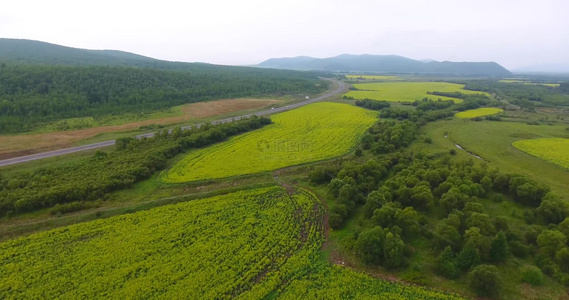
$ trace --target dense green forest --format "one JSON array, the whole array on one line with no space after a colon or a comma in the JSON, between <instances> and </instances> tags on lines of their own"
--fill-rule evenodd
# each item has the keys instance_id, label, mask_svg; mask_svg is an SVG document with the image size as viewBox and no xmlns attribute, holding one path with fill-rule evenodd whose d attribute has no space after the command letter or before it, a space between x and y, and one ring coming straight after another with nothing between
<instances>
[{"instance_id":1,"label":"dense green forest","mask_svg":"<svg viewBox=\"0 0 569 300\"><path fill-rule=\"evenodd\" d=\"M85 202L105 199L106 195L110 192L130 187L135 183L149 177L156 171L164 167L167 160L177 154L191 148L198 148L222 141L231 136L259 128L270 123L270 119L255 116L248 119L217 125L208 125L193 129L183 131L178 127L170 133L166 130L156 133L154 137L141 139L129 138L118 139L116 143L116 149L109 153L97 151L90 159L62 166L41 168L30 172L21 172L4 177L0 172L0 215L11 215L56 206L55 210L62 212L69 210L80 209L89 204Z\"/></svg>"},{"instance_id":2,"label":"dense green forest","mask_svg":"<svg viewBox=\"0 0 569 300\"><path fill-rule=\"evenodd\" d=\"M188 64L183 71L173 71L124 67L88 66L79 67L69 66L25 65L8 63L0 65L0 133L13 133L30 131L45 123L73 117L97 117L127 113L150 112L186 103L228 98L267 95L279 95L321 92L329 85L312 73L239 67L229 67L199 64Z\"/></svg>"}]
</instances>

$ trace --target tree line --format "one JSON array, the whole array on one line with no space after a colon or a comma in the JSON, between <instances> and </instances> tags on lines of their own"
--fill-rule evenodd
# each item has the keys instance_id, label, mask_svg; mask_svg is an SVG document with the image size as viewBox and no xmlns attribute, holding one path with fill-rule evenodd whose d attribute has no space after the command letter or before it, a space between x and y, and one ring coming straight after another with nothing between
<instances>
[{"instance_id":1,"label":"tree line","mask_svg":"<svg viewBox=\"0 0 569 300\"><path fill-rule=\"evenodd\" d=\"M109 153L98 151L93 156L86 160L59 166L40 168L30 172L23 171L9 176L3 176L0 172L0 215L11 215L60 205L57 209L64 212L82 206L81 202L105 199L106 195L114 191L131 187L134 183L147 178L164 167L167 160L177 154L192 148L198 148L222 141L231 136L259 128L271 123L270 119L255 116L248 119L217 125L208 125L188 130L174 129L171 133L166 130L156 133L154 137L138 139L134 138L123 138L117 140L115 149Z\"/></svg>"}]
</instances>

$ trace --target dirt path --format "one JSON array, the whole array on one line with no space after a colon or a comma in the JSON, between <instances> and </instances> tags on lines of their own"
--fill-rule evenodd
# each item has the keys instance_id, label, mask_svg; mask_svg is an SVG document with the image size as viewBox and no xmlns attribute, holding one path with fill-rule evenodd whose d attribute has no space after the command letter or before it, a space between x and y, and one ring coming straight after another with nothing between
<instances>
[{"instance_id":1,"label":"dirt path","mask_svg":"<svg viewBox=\"0 0 569 300\"><path fill-rule=\"evenodd\" d=\"M127 123L120 125L96 127L78 130L56 132L36 134L6 135L0 136L0 160L54 150L71 147L74 142L93 137L101 133L126 131L153 124L162 125L166 125L179 123L221 115L239 111L262 108L282 102L281 100L265 99L228 99L221 100L188 104L181 106L182 115Z\"/></svg>"}]
</instances>

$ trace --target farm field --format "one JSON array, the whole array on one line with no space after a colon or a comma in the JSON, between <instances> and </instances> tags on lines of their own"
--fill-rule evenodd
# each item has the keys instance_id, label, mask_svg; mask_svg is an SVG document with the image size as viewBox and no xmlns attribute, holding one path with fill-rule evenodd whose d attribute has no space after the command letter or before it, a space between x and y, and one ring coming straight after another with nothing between
<instances>
[{"instance_id":1,"label":"farm field","mask_svg":"<svg viewBox=\"0 0 569 300\"><path fill-rule=\"evenodd\" d=\"M66 298L73 299L89 297L132 298L144 297L169 299L176 298L208 299L221 298L259 299L267 297L288 299L332 297L376 297L384 299L418 298L423 299L459 299L459 297L425 289L379 280L354 271L325 263L319 254L323 239L322 207L312 194L299 189L292 195L279 186L250 190L186 202L74 225L0 243L0 298Z\"/></svg>"},{"instance_id":2,"label":"farm field","mask_svg":"<svg viewBox=\"0 0 569 300\"><path fill-rule=\"evenodd\" d=\"M541 139L534 139L522 140L514 142L512 145L520 150L542 159L548 161L566 168L569 168L569 139L555 138L545 138Z\"/></svg>"},{"instance_id":3,"label":"farm field","mask_svg":"<svg viewBox=\"0 0 569 300\"><path fill-rule=\"evenodd\" d=\"M457 118L466 119L470 119L483 116L494 115L503 112L503 109L489 107L485 107L483 108L474 109L461 112L460 112L455 115Z\"/></svg>"},{"instance_id":4,"label":"farm field","mask_svg":"<svg viewBox=\"0 0 569 300\"><path fill-rule=\"evenodd\" d=\"M206 119L212 117L251 110L264 108L270 105L276 105L283 102L281 100L265 99L229 99L206 102L194 103L172 108L169 115L159 114L153 117L151 116L145 120L109 120L106 124L104 119L101 124L95 122L91 117L83 121L94 127L75 130L61 131L56 131L56 125L48 126L46 132L14 135L0 135L0 159L4 159L12 157L59 149L73 146L78 142L106 133L136 130L142 126L155 125L161 125L163 126L195 120ZM109 140L115 138L110 136L102 140ZM75 120L68 123L79 122L79 120ZM134 133L129 133L130 137ZM152 130L144 130L147 132Z\"/></svg>"},{"instance_id":5,"label":"farm field","mask_svg":"<svg viewBox=\"0 0 569 300\"><path fill-rule=\"evenodd\" d=\"M464 151L458 150L454 144L458 144L469 151L481 157L492 167L497 167L504 173L511 173L522 174L537 181L548 185L561 197L569 200L566 192L569 188L569 172L565 169L519 150L512 145L517 141L529 139L548 138L569 138L569 132L564 124L554 125L529 125L525 123L504 121L498 122L486 121L478 122L457 119L453 120L445 120L427 124L424 128L424 136L432 139L432 144L417 142L412 147L414 151L422 151L426 153L446 153L450 150L455 149L459 157L476 159L469 155ZM443 137L448 134L448 138Z\"/></svg>"},{"instance_id":6,"label":"farm field","mask_svg":"<svg viewBox=\"0 0 569 300\"><path fill-rule=\"evenodd\" d=\"M422 99L426 97L435 100L453 101L457 103L463 103L462 99L448 97L428 94L427 92L460 92L466 94L478 94L482 92L464 90L464 85L442 82L382 82L378 83L370 83L354 84L353 86L359 90L355 91L350 91L344 95L347 97L352 97L355 99L363 99L367 98L377 100L384 100L398 102L412 102Z\"/></svg>"},{"instance_id":7,"label":"farm field","mask_svg":"<svg viewBox=\"0 0 569 300\"><path fill-rule=\"evenodd\" d=\"M558 83L545 83L533 82L525 80L509 79L503 79L505 80L501 80L498 82L507 83L512 83L528 85L542 85L552 87L557 87L561 85Z\"/></svg>"},{"instance_id":8,"label":"farm field","mask_svg":"<svg viewBox=\"0 0 569 300\"><path fill-rule=\"evenodd\" d=\"M171 169L164 172L163 181L172 183L220 178L264 172L299 164L332 158L349 152L366 129L372 125L377 120L375 112L342 103L319 102L272 116L273 123L259 130L231 138L230 140L210 147L193 151L174 165Z\"/></svg>"},{"instance_id":9,"label":"farm field","mask_svg":"<svg viewBox=\"0 0 569 300\"><path fill-rule=\"evenodd\" d=\"M393 81L402 80L401 78L397 76L381 75L346 75L346 79L347 78L351 80L357 79L362 80L380 80Z\"/></svg>"}]
</instances>

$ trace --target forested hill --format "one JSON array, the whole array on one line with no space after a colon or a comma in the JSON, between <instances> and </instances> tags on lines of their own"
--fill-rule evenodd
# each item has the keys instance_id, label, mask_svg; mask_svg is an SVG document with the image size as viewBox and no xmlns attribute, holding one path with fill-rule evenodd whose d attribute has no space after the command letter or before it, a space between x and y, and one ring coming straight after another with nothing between
<instances>
[{"instance_id":1,"label":"forested hill","mask_svg":"<svg viewBox=\"0 0 569 300\"><path fill-rule=\"evenodd\" d=\"M0 63L0 134L31 131L46 123L74 117L98 117L128 113L153 112L157 110L187 103L228 98L312 93L323 91L328 84L312 73L281 70L266 70L257 68L233 67L199 64L190 64L186 71L127 67L93 66L62 66L9 63Z\"/></svg>"},{"instance_id":2,"label":"forested hill","mask_svg":"<svg viewBox=\"0 0 569 300\"><path fill-rule=\"evenodd\" d=\"M0 38L0 62L6 62L10 61L14 62L30 64L67 65L83 66L90 65L113 66L127 66L150 67L167 67L169 63L147 57L126 52L111 50L87 50L68 47L37 41L18 39L10 39Z\"/></svg>"},{"instance_id":3,"label":"forested hill","mask_svg":"<svg viewBox=\"0 0 569 300\"><path fill-rule=\"evenodd\" d=\"M313 58L304 56L291 58L275 58L267 60L259 64L259 67L296 70L330 71L353 72L371 72L415 74L452 75L475 76L504 77L512 76L511 72L495 62L452 62L446 61L442 62L434 61L429 61L425 62L394 55L351 55L346 54L328 58Z\"/></svg>"}]
</instances>

